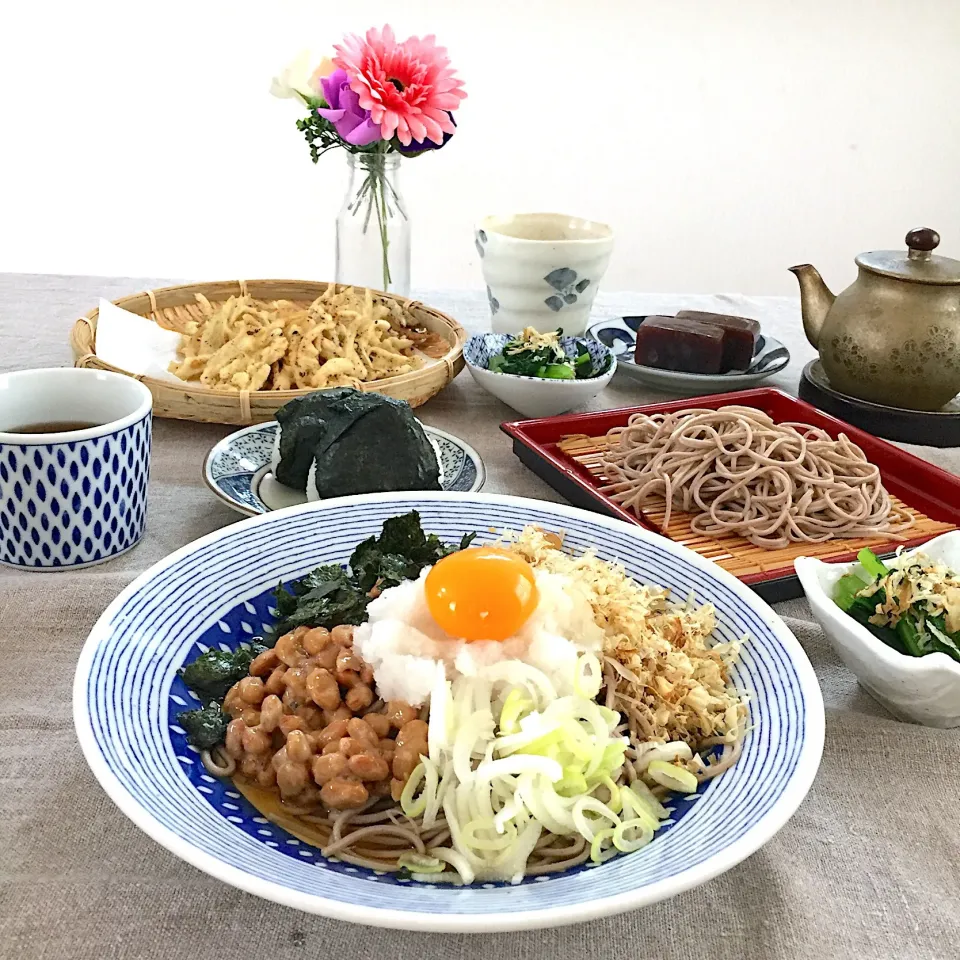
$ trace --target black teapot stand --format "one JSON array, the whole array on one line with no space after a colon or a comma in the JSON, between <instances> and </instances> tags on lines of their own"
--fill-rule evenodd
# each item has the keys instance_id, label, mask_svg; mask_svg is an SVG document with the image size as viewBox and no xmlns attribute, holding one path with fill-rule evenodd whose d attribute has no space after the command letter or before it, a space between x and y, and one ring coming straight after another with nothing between
<instances>
[{"instance_id":1,"label":"black teapot stand","mask_svg":"<svg viewBox=\"0 0 960 960\"><path fill-rule=\"evenodd\" d=\"M841 393L830 386L818 358L804 366L799 385L799 398L832 415L879 437L899 442L946 448L960 446L960 397L956 398L939 411L917 411L877 404L853 398Z\"/></svg>"}]
</instances>

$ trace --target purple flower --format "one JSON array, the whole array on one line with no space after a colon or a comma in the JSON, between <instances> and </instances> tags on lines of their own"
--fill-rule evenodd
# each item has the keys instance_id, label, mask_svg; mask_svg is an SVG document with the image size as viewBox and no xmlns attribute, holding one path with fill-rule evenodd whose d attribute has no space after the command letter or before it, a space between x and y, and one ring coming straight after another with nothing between
<instances>
[{"instance_id":1,"label":"purple flower","mask_svg":"<svg viewBox=\"0 0 960 960\"><path fill-rule=\"evenodd\" d=\"M393 146L402 154L408 157L414 157L428 151L440 149L449 141L453 134L444 132L442 142L439 144L427 139L420 143L413 141L409 145L405 146L395 140ZM454 126L457 125L452 113L447 113Z\"/></svg>"},{"instance_id":2,"label":"purple flower","mask_svg":"<svg viewBox=\"0 0 960 960\"><path fill-rule=\"evenodd\" d=\"M382 139L380 126L370 120L370 111L362 109L359 104L359 96L350 88L348 77L344 70L338 69L321 81L322 91L329 108L318 108L317 113L332 123L338 134L346 143L356 146L364 146Z\"/></svg>"}]
</instances>

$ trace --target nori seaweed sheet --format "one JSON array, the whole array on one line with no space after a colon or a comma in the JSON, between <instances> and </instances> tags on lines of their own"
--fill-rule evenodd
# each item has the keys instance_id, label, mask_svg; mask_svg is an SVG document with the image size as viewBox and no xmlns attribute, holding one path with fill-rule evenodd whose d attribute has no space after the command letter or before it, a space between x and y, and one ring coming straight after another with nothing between
<instances>
[{"instance_id":1,"label":"nori seaweed sheet","mask_svg":"<svg viewBox=\"0 0 960 960\"><path fill-rule=\"evenodd\" d=\"M308 474L317 447L327 430L325 416L328 406L322 391L290 401L276 412L275 418L280 425L279 462L275 471L275 478L281 483L301 491L306 491Z\"/></svg>"},{"instance_id":2,"label":"nori seaweed sheet","mask_svg":"<svg viewBox=\"0 0 960 960\"><path fill-rule=\"evenodd\" d=\"M365 393L348 387L318 392L292 402L276 413L281 424L280 461L276 478L283 483L305 489L311 460L317 458L316 487L320 497L325 498L363 493L410 490L440 490L439 469L435 452L406 402L372 393Z\"/></svg>"}]
</instances>

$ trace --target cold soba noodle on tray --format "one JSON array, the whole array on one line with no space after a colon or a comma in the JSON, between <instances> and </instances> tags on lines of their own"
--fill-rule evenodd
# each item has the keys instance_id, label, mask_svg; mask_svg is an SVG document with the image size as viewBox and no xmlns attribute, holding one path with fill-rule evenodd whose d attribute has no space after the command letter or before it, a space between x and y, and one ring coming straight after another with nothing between
<instances>
[{"instance_id":1,"label":"cold soba noodle on tray","mask_svg":"<svg viewBox=\"0 0 960 960\"><path fill-rule=\"evenodd\" d=\"M662 528L666 531L673 508L693 515L690 525L695 532L711 536L734 532L760 547L775 549L797 542L822 542L830 539L882 535L895 539L914 522L910 515L895 508L882 483L879 469L842 433L836 441L823 430L804 423L777 423L761 411L750 407L728 406L717 409L687 409L655 415L633 414L626 425L608 433L609 447L603 462L608 483L603 489L616 501L640 513L652 498L664 498L667 506Z\"/></svg>"},{"instance_id":2,"label":"cold soba noodle on tray","mask_svg":"<svg viewBox=\"0 0 960 960\"><path fill-rule=\"evenodd\" d=\"M381 534L356 546L348 571L331 564L277 592L278 619L268 645L243 647L229 654L211 650L183 669L183 679L207 705L179 717L212 774L229 778L266 817L335 858L377 870L409 872L414 878L469 883L479 879L512 881L640 850L669 818L673 793L689 794L736 761L747 726L747 706L729 680L739 644L711 644L714 608L687 597L676 603L663 588L633 582L620 567L588 553L576 557L563 549L561 536L529 527L490 546L471 547L472 533L454 548L423 532L416 512L386 521Z\"/></svg>"}]
</instances>

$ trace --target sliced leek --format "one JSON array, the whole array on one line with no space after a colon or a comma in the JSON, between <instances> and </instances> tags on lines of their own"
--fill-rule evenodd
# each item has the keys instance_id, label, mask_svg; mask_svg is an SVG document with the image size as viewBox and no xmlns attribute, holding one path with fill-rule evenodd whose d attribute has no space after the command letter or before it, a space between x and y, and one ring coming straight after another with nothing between
<instances>
[{"instance_id":1,"label":"sliced leek","mask_svg":"<svg viewBox=\"0 0 960 960\"><path fill-rule=\"evenodd\" d=\"M657 783L671 790L683 793L694 793L698 786L698 780L692 772L662 760L654 760L647 767L646 774Z\"/></svg>"}]
</instances>

